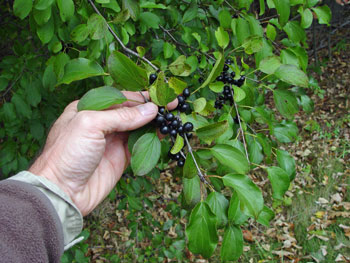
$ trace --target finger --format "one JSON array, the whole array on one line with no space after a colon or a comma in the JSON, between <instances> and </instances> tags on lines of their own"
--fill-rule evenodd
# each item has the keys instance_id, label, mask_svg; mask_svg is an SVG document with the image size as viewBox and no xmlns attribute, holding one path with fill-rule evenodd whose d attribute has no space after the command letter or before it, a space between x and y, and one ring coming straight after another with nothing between
<instances>
[{"instance_id":1,"label":"finger","mask_svg":"<svg viewBox=\"0 0 350 263\"><path fill-rule=\"evenodd\" d=\"M83 111L78 113L77 116L78 125L79 125L81 129L96 131L96 130L101 131L105 134L109 134L113 132L117 132L130 131L138 128L143 126L153 120L157 114L158 108L155 104L151 103L146 103L133 107L123 107L111 110L101 111Z\"/></svg>"}]
</instances>

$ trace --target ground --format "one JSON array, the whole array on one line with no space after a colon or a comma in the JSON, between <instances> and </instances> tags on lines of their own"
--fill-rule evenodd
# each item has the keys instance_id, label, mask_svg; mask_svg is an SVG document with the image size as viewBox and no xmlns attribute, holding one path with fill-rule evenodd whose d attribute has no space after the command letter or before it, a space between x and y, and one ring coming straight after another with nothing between
<instances>
[{"instance_id":1,"label":"ground","mask_svg":"<svg viewBox=\"0 0 350 263\"><path fill-rule=\"evenodd\" d=\"M328 50L320 50L319 55L320 63L316 66L314 76L320 86L314 88L312 98L315 103L315 111L309 115L302 111L295 117L300 131L299 138L295 143L283 146L294 156L297 163L297 176L290 188L283 203L272 202L267 199L267 204L274 209L277 215L271 223L270 227L265 227L253 221L243 227L245 244L243 255L238 262L350 262L350 129L350 66L348 62L350 55L349 42L340 41L334 48L331 59L328 58ZM157 256L160 248L155 246L158 236L168 258L153 262L220 262L218 253L208 261L192 255L184 246L183 228L186 222L181 216L183 212L173 208L181 191L180 179L172 168L151 179L156 186L147 196L152 203L153 207L148 206L147 213L141 212L130 214L128 210L123 208L123 196L112 195L85 220L85 234L89 233L89 238L65 255L63 262L73 256L76 262L150 262L150 258ZM133 236L134 227L128 219L132 216L139 217L138 223L152 223L151 229L155 230L150 237L138 242ZM259 186L264 187L264 172L257 170L253 176L260 179ZM176 259L176 249L180 253L182 260ZM126 182L131 182L134 178L127 178ZM150 218L156 219L154 223Z\"/></svg>"}]
</instances>

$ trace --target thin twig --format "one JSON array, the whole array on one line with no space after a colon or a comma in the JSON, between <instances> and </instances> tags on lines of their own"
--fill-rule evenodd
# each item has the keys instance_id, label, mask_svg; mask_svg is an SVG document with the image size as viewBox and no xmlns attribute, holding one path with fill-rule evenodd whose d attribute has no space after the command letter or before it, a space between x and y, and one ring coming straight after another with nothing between
<instances>
[{"instance_id":1,"label":"thin twig","mask_svg":"<svg viewBox=\"0 0 350 263\"><path fill-rule=\"evenodd\" d=\"M234 99L234 96L232 86L231 87L231 93L235 108L237 116L238 121L239 123L240 129L242 133L242 137L243 143L245 149L246 157L249 164L250 162L249 157L247 149L247 147L246 143L243 129L241 123L240 116L237 105Z\"/></svg>"},{"instance_id":2,"label":"thin twig","mask_svg":"<svg viewBox=\"0 0 350 263\"><path fill-rule=\"evenodd\" d=\"M184 137L187 145L188 151L192 157L193 160L197 170L197 173L199 177L202 182L209 185L209 184L202 173L196 160L194 155L192 151L192 149L187 137L186 133L184 133Z\"/></svg>"},{"instance_id":3,"label":"thin twig","mask_svg":"<svg viewBox=\"0 0 350 263\"><path fill-rule=\"evenodd\" d=\"M124 50L125 51L130 54L144 61L151 66L154 70L158 71L160 69L157 67L145 57L141 57L138 53L126 47L119 37L118 37L114 31L109 25L103 16L100 12L95 5L92 0L88 0L91 5L97 14L101 16L105 21L108 29Z\"/></svg>"}]
</instances>

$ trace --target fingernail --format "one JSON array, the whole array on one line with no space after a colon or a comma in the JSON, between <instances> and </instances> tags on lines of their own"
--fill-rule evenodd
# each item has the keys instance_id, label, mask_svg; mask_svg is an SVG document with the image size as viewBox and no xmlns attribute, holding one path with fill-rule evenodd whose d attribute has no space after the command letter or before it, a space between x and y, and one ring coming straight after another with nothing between
<instances>
[{"instance_id":1,"label":"fingernail","mask_svg":"<svg viewBox=\"0 0 350 263\"><path fill-rule=\"evenodd\" d=\"M137 107L141 114L144 116L154 115L157 111L157 106L155 104L151 103L147 103L139 105Z\"/></svg>"}]
</instances>

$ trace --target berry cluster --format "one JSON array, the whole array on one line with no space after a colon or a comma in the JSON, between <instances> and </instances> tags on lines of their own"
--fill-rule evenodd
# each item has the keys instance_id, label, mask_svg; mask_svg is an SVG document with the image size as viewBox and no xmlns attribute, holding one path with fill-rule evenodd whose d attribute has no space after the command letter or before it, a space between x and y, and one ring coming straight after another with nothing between
<instances>
[{"instance_id":1,"label":"berry cluster","mask_svg":"<svg viewBox=\"0 0 350 263\"><path fill-rule=\"evenodd\" d=\"M221 81L225 84L231 84L229 85L225 85L224 88L223 93L218 96L214 107L217 109L221 109L227 100L231 105L233 105L233 91L230 85L234 85L240 87L244 84L245 78L245 76L242 76L238 79L234 79L235 77L235 72L233 72L229 73L229 65L233 62L229 59L227 59L224 66L223 70L220 75L216 78L217 81Z\"/></svg>"},{"instance_id":2,"label":"berry cluster","mask_svg":"<svg viewBox=\"0 0 350 263\"><path fill-rule=\"evenodd\" d=\"M188 139L192 138L193 134L191 132L193 129L193 125L190 121L183 124L179 116L175 116L173 113L169 112L163 107L159 107L158 114L155 120L156 126L159 127L160 133L164 135L170 134L170 135L174 140L178 134L183 137L185 133ZM190 112L190 107L186 100L190 95L190 92L188 88L185 88L181 96L180 94L177 98L178 100L178 105L176 109L181 112ZM176 160L179 167L183 167L185 162L184 157L179 153L175 154L171 154L169 150L168 154L171 160ZM151 84L151 78L150 81Z\"/></svg>"}]
</instances>

